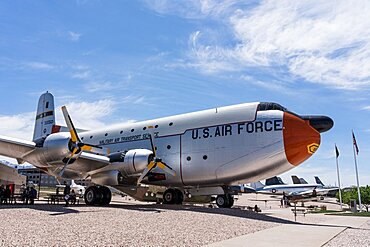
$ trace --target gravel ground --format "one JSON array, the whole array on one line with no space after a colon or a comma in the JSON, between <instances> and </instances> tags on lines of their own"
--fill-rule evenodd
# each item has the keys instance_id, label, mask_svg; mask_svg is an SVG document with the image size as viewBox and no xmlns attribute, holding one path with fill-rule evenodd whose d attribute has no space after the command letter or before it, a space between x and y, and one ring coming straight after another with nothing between
<instances>
[{"instance_id":1,"label":"gravel ground","mask_svg":"<svg viewBox=\"0 0 370 247\"><path fill-rule=\"evenodd\" d=\"M225 209L185 206L164 205L127 203L112 203L109 207L89 207L84 205L66 208L61 205L52 205L38 204L30 206L22 205L0 205L0 217L1 221L0 236L0 246L115 246L199 246L258 231L280 225L284 220L273 217L237 209Z\"/></svg>"},{"instance_id":2,"label":"gravel ground","mask_svg":"<svg viewBox=\"0 0 370 247\"><path fill-rule=\"evenodd\" d=\"M355 247L364 246L370 246L370 219L368 222L363 225L358 229L355 229L349 228L345 230L330 241L325 245L323 246L328 247L340 247L357 246Z\"/></svg>"}]
</instances>

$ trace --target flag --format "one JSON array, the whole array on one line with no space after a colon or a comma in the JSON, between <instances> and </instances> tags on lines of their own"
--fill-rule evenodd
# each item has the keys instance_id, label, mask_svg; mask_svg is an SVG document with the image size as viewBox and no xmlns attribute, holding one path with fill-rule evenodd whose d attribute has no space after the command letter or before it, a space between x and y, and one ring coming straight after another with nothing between
<instances>
[{"instance_id":1,"label":"flag","mask_svg":"<svg viewBox=\"0 0 370 247\"><path fill-rule=\"evenodd\" d=\"M353 144L355 148L357 156L359 152L359 148L358 148L354 133L352 130Z\"/></svg>"},{"instance_id":2,"label":"flag","mask_svg":"<svg viewBox=\"0 0 370 247\"><path fill-rule=\"evenodd\" d=\"M335 146L336 158L340 157L339 156L339 151L336 145Z\"/></svg>"}]
</instances>

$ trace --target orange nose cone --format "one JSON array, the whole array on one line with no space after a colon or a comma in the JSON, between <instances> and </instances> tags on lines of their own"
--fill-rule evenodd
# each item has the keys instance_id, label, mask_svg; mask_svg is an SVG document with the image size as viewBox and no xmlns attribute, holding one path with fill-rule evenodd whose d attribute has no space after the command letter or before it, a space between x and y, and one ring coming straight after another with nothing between
<instances>
[{"instance_id":1,"label":"orange nose cone","mask_svg":"<svg viewBox=\"0 0 370 247\"><path fill-rule=\"evenodd\" d=\"M283 130L283 134L285 151L287 159L291 164L296 166L298 165L310 157L318 148L320 144L320 134L315 129L310 126L308 121L303 120L300 118L289 113L285 112L284 114L283 123L284 128Z\"/></svg>"}]
</instances>

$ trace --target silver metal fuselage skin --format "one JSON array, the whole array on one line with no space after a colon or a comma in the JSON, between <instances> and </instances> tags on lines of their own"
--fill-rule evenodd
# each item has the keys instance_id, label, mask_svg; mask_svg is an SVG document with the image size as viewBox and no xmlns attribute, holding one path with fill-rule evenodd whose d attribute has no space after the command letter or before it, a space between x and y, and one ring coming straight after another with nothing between
<instances>
[{"instance_id":1,"label":"silver metal fuselage skin","mask_svg":"<svg viewBox=\"0 0 370 247\"><path fill-rule=\"evenodd\" d=\"M143 183L171 187L203 187L246 183L261 180L284 172L295 167L287 161L284 147L283 128L283 120L284 112L279 110L257 111L258 103L249 103L163 118L117 126L100 130L83 132L79 133L83 142L108 147L112 153L126 151L134 149L151 149L148 137L150 133L147 127L154 126L155 145L157 149L157 156L175 170L177 175L173 176L166 175L166 180L154 182L143 181ZM88 166L80 167L78 161L67 166L64 177L76 179L89 177L102 171L112 171L119 170L118 165L113 163L99 169L91 170ZM28 156L27 161L56 173L60 170L63 164L59 161L55 163L47 159L47 152L43 147ZM48 136L56 135L68 137L70 133L58 133ZM58 152L58 148L51 151ZM60 149L62 156L64 151ZM54 168L58 165L58 170Z\"/></svg>"}]
</instances>

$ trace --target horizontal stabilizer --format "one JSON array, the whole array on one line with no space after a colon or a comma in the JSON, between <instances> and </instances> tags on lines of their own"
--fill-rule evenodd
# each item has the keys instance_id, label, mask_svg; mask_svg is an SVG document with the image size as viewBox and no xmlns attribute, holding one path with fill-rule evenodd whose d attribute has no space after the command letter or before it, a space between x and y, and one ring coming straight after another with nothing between
<instances>
[{"instance_id":1,"label":"horizontal stabilizer","mask_svg":"<svg viewBox=\"0 0 370 247\"><path fill-rule=\"evenodd\" d=\"M57 125L53 125L52 129L52 133L66 132L70 132L69 131L68 127L64 126ZM85 132L89 130L80 129L76 128L76 131L79 133Z\"/></svg>"}]
</instances>

